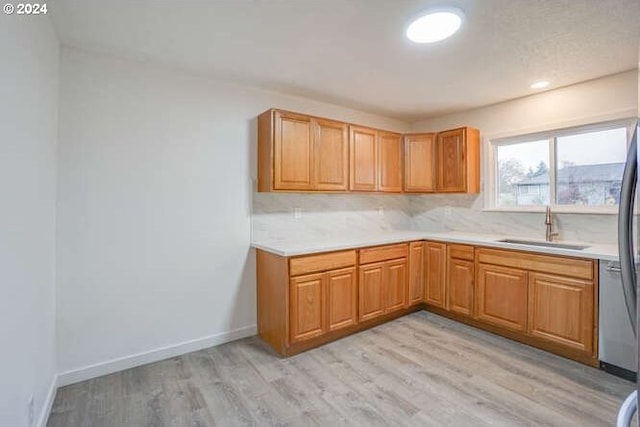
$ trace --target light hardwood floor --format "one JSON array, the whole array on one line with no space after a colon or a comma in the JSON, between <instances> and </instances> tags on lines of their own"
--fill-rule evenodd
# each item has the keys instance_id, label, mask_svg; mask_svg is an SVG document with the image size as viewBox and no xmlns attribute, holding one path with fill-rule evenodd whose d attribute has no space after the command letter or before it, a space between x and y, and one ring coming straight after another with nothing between
<instances>
[{"instance_id":1,"label":"light hardwood floor","mask_svg":"<svg viewBox=\"0 0 640 427\"><path fill-rule=\"evenodd\" d=\"M400 426L613 426L619 404L634 387L631 383L584 365L422 311L287 359L281 359L273 355L256 336L61 388L58 392L48 423L48 427L101 426L154 426L317 425Z\"/></svg>"}]
</instances>

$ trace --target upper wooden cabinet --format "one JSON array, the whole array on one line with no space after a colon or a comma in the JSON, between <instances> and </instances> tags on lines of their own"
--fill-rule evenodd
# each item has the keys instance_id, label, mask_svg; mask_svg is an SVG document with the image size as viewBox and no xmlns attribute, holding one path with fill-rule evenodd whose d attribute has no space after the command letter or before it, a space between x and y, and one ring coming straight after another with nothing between
<instances>
[{"instance_id":1,"label":"upper wooden cabinet","mask_svg":"<svg viewBox=\"0 0 640 427\"><path fill-rule=\"evenodd\" d=\"M258 191L346 191L348 187L349 164L348 159L348 127L346 123L311 117L306 115L276 110L270 110L258 116Z\"/></svg>"},{"instance_id":2,"label":"upper wooden cabinet","mask_svg":"<svg viewBox=\"0 0 640 427\"><path fill-rule=\"evenodd\" d=\"M480 155L479 130L467 127L437 133L436 149L437 153L436 171L437 175L436 186L436 192L447 192L478 193L480 189Z\"/></svg>"},{"instance_id":3,"label":"upper wooden cabinet","mask_svg":"<svg viewBox=\"0 0 640 427\"><path fill-rule=\"evenodd\" d=\"M404 192L439 192L478 193L480 189L479 130L467 127L436 133L429 133L404 135Z\"/></svg>"},{"instance_id":4,"label":"upper wooden cabinet","mask_svg":"<svg viewBox=\"0 0 640 427\"><path fill-rule=\"evenodd\" d=\"M344 123L322 119L312 119L313 141L313 161L315 184L313 188L317 190L336 191L347 191L349 184L349 157L348 126Z\"/></svg>"},{"instance_id":5,"label":"upper wooden cabinet","mask_svg":"<svg viewBox=\"0 0 640 427\"><path fill-rule=\"evenodd\" d=\"M313 131L310 117L296 114L276 111L273 116L273 188L283 190L311 190L313 186Z\"/></svg>"},{"instance_id":6,"label":"upper wooden cabinet","mask_svg":"<svg viewBox=\"0 0 640 427\"><path fill-rule=\"evenodd\" d=\"M360 191L402 192L402 138L400 134L376 130L352 125L349 132L350 142L350 161L351 169L350 190Z\"/></svg>"},{"instance_id":7,"label":"upper wooden cabinet","mask_svg":"<svg viewBox=\"0 0 640 427\"><path fill-rule=\"evenodd\" d=\"M377 131L372 129L354 126L350 126L349 136L350 156L350 184L349 189L356 191L376 191L378 188L378 174L377 170L378 158L378 138Z\"/></svg>"},{"instance_id":8,"label":"upper wooden cabinet","mask_svg":"<svg viewBox=\"0 0 640 427\"><path fill-rule=\"evenodd\" d=\"M436 156L435 143L436 138L434 133L428 133L424 134L404 135L404 191L422 193L435 191L436 166L435 157Z\"/></svg>"},{"instance_id":9,"label":"upper wooden cabinet","mask_svg":"<svg viewBox=\"0 0 640 427\"><path fill-rule=\"evenodd\" d=\"M379 183L378 190L384 192L402 192L402 136L399 134L380 131L378 134L378 142L379 146L378 155L378 165Z\"/></svg>"},{"instance_id":10,"label":"upper wooden cabinet","mask_svg":"<svg viewBox=\"0 0 640 427\"><path fill-rule=\"evenodd\" d=\"M258 117L258 192L281 191L368 192L413 193L450 192L479 193L479 130L467 127L436 133L410 134L404 136L400 134L271 108Z\"/></svg>"}]
</instances>

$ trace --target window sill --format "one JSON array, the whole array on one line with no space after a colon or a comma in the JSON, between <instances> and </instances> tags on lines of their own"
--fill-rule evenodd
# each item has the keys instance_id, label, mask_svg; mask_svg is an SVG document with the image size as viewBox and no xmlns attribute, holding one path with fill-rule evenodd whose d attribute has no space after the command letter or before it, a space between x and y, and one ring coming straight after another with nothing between
<instances>
[{"instance_id":1,"label":"window sill","mask_svg":"<svg viewBox=\"0 0 640 427\"><path fill-rule=\"evenodd\" d=\"M550 211L554 214L577 214L600 215L618 215L618 207L584 207L562 206L552 206ZM493 212L516 213L545 213L546 209L546 206L530 206L528 207L516 207L494 208L486 208L482 209L482 212Z\"/></svg>"}]
</instances>

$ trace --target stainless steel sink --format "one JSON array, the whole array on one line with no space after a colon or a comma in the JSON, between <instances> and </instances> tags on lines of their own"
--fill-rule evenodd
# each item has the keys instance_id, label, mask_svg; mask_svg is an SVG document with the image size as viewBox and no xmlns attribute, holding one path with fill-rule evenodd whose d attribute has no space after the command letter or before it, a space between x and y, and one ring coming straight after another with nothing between
<instances>
[{"instance_id":1,"label":"stainless steel sink","mask_svg":"<svg viewBox=\"0 0 640 427\"><path fill-rule=\"evenodd\" d=\"M571 244L556 242L548 242L532 240L514 239L502 239L496 241L499 242L515 244L546 247L555 248L569 249L576 250L582 250L587 248L590 246L582 245Z\"/></svg>"}]
</instances>

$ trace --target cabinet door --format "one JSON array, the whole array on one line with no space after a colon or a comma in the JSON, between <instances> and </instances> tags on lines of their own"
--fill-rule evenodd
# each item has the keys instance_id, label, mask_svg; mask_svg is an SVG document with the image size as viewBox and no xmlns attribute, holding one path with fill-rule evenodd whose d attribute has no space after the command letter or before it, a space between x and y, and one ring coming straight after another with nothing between
<instances>
[{"instance_id":1,"label":"cabinet door","mask_svg":"<svg viewBox=\"0 0 640 427\"><path fill-rule=\"evenodd\" d=\"M442 192L462 192L466 191L465 178L466 180L465 150L464 129L458 129L437 134L437 191Z\"/></svg>"},{"instance_id":2,"label":"cabinet door","mask_svg":"<svg viewBox=\"0 0 640 427\"><path fill-rule=\"evenodd\" d=\"M448 266L448 277L447 281L448 285L448 310L467 316L472 316L473 312L474 276L474 264L472 261L450 258Z\"/></svg>"},{"instance_id":3,"label":"cabinet door","mask_svg":"<svg viewBox=\"0 0 640 427\"><path fill-rule=\"evenodd\" d=\"M290 337L292 343L309 339L320 335L324 333L325 317L324 297L323 274L312 274L310 275L294 277L290 279Z\"/></svg>"},{"instance_id":4,"label":"cabinet door","mask_svg":"<svg viewBox=\"0 0 640 427\"><path fill-rule=\"evenodd\" d=\"M361 191L377 191L378 186L377 159L378 154L377 143L377 130L354 126L350 126L350 174L350 190Z\"/></svg>"},{"instance_id":5,"label":"cabinet door","mask_svg":"<svg viewBox=\"0 0 640 427\"><path fill-rule=\"evenodd\" d=\"M328 316L328 330L331 331L357 324L357 290L356 271L354 267L344 269L331 271L327 273L327 294Z\"/></svg>"},{"instance_id":6,"label":"cabinet door","mask_svg":"<svg viewBox=\"0 0 640 427\"><path fill-rule=\"evenodd\" d=\"M441 308L446 308L446 244L442 243L427 242L425 248L426 271L425 292L425 302L433 306Z\"/></svg>"},{"instance_id":7,"label":"cabinet door","mask_svg":"<svg viewBox=\"0 0 640 427\"><path fill-rule=\"evenodd\" d=\"M593 350L594 317L593 284L587 281L537 273L530 273L529 322L529 333L534 336L586 352L591 354Z\"/></svg>"},{"instance_id":8,"label":"cabinet door","mask_svg":"<svg viewBox=\"0 0 640 427\"><path fill-rule=\"evenodd\" d=\"M517 331L525 332L527 328L527 309L528 289L527 272L522 270L485 264L479 264L478 281L476 307L478 319L494 325Z\"/></svg>"},{"instance_id":9,"label":"cabinet door","mask_svg":"<svg viewBox=\"0 0 640 427\"><path fill-rule=\"evenodd\" d=\"M400 134L385 132L379 132L378 140L379 150L378 161L379 159L379 191L388 192L402 192L402 138Z\"/></svg>"},{"instance_id":10,"label":"cabinet door","mask_svg":"<svg viewBox=\"0 0 640 427\"><path fill-rule=\"evenodd\" d=\"M348 125L344 123L320 119L314 119L314 154L315 190L347 191L349 184L348 179L349 161Z\"/></svg>"},{"instance_id":11,"label":"cabinet door","mask_svg":"<svg viewBox=\"0 0 640 427\"><path fill-rule=\"evenodd\" d=\"M425 246L423 242L411 242L409 249L409 255L408 266L409 270L408 287L408 305L415 305L423 302L424 294L424 264L424 248Z\"/></svg>"},{"instance_id":12,"label":"cabinet door","mask_svg":"<svg viewBox=\"0 0 640 427\"><path fill-rule=\"evenodd\" d=\"M307 116L277 111L275 115L274 144L273 158L274 162L274 190L311 190L313 186L313 148L311 124L311 119Z\"/></svg>"},{"instance_id":13,"label":"cabinet door","mask_svg":"<svg viewBox=\"0 0 640 427\"><path fill-rule=\"evenodd\" d=\"M404 191L409 192L433 192L435 189L435 133L424 134L408 135L404 137L404 166L405 170L404 183Z\"/></svg>"},{"instance_id":14,"label":"cabinet door","mask_svg":"<svg viewBox=\"0 0 640 427\"><path fill-rule=\"evenodd\" d=\"M385 313L393 312L404 308L406 304L407 266L407 261L405 257L401 259L393 260L385 262L385 280L384 284L385 296Z\"/></svg>"},{"instance_id":15,"label":"cabinet door","mask_svg":"<svg viewBox=\"0 0 640 427\"><path fill-rule=\"evenodd\" d=\"M359 275L359 320L363 321L375 318L384 314L384 295L383 291L384 275L384 262L379 263L369 264L360 266Z\"/></svg>"}]
</instances>

